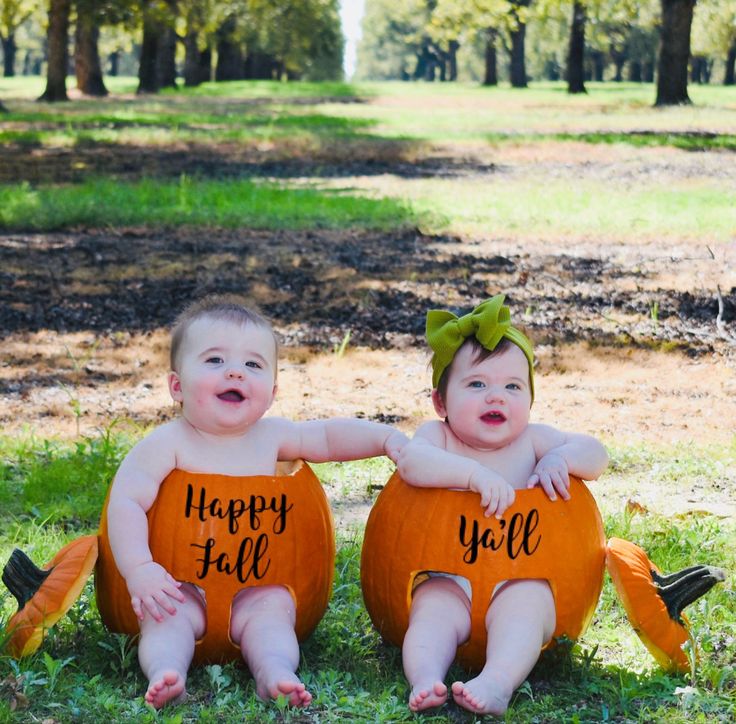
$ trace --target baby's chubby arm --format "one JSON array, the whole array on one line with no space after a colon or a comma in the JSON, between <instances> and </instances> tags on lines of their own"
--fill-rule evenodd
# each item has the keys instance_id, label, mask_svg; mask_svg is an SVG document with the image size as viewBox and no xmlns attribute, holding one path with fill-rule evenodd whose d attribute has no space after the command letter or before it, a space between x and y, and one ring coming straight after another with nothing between
<instances>
[{"instance_id":1,"label":"baby's chubby arm","mask_svg":"<svg viewBox=\"0 0 736 724\"><path fill-rule=\"evenodd\" d=\"M147 611L157 622L164 619L162 611L172 615L177 612L171 600L185 601L179 589L180 584L161 566L153 561L148 541L149 537L148 522L146 514L156 498L161 482L177 464L171 439L171 431L165 426L156 430L133 447L121 464L112 485L107 512L108 531L112 552L118 569L126 582L134 612L141 621Z\"/></svg>"},{"instance_id":2,"label":"baby's chubby arm","mask_svg":"<svg viewBox=\"0 0 736 724\"><path fill-rule=\"evenodd\" d=\"M280 418L269 418L279 437L278 460L290 460L301 458L312 462L343 461L386 455L395 462L400 451L408 441L406 435L388 425L359 419L341 418L295 422Z\"/></svg>"},{"instance_id":3,"label":"baby's chubby arm","mask_svg":"<svg viewBox=\"0 0 736 724\"><path fill-rule=\"evenodd\" d=\"M565 500L570 499L569 486L569 475L571 474L586 480L596 480L608 465L608 455L603 445L593 437L585 434L562 432L548 425L532 424L529 428L537 462L534 470L527 483L528 489L540 484L551 500L555 500L558 494Z\"/></svg>"},{"instance_id":4,"label":"baby's chubby arm","mask_svg":"<svg viewBox=\"0 0 736 724\"><path fill-rule=\"evenodd\" d=\"M418 428L414 437L401 451L396 462L399 473L407 483L421 487L435 487L461 489L467 489L479 494L481 498L480 503L487 517L493 515L500 518L508 507L515 501L515 489L499 474L471 458L450 452L445 449L446 443L444 423L437 421L432 421L424 424Z\"/></svg>"}]
</instances>

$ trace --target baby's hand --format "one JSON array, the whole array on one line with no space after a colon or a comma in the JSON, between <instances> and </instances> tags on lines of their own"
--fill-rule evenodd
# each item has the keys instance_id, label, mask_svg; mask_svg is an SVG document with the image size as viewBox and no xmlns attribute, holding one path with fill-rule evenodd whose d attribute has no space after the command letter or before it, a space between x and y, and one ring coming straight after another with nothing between
<instances>
[{"instance_id":1,"label":"baby's hand","mask_svg":"<svg viewBox=\"0 0 736 724\"><path fill-rule=\"evenodd\" d=\"M550 500L556 500L556 491L563 500L570 500L569 488L570 483L567 463L562 456L551 451L545 455L538 461L533 473L527 482L527 489L539 485L544 489Z\"/></svg>"},{"instance_id":2,"label":"baby's hand","mask_svg":"<svg viewBox=\"0 0 736 724\"><path fill-rule=\"evenodd\" d=\"M397 463L401 452L405 445L409 442L409 438L404 434L396 430L395 429L387 438L384 443L384 453L395 463Z\"/></svg>"},{"instance_id":3,"label":"baby's hand","mask_svg":"<svg viewBox=\"0 0 736 724\"><path fill-rule=\"evenodd\" d=\"M512 505L515 499L515 490L503 477L484 467L480 466L471 476L469 482L469 489L481 495L481 507L485 508L484 514L487 518L495 514L495 518L501 518L506 509Z\"/></svg>"},{"instance_id":4,"label":"baby's hand","mask_svg":"<svg viewBox=\"0 0 736 724\"><path fill-rule=\"evenodd\" d=\"M152 561L136 566L125 581L131 596L131 603L135 614L139 620L143 620L146 610L157 621L162 621L164 617L162 610L171 615L176 614L176 609L170 598L180 602L185 602L185 597L179 589L181 583L177 581L161 566Z\"/></svg>"}]
</instances>

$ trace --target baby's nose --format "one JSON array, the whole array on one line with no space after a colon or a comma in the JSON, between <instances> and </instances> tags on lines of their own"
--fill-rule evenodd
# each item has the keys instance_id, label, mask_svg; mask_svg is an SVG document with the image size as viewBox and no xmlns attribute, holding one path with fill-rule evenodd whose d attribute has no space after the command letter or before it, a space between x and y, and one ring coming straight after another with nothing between
<instances>
[{"instance_id":1,"label":"baby's nose","mask_svg":"<svg viewBox=\"0 0 736 724\"><path fill-rule=\"evenodd\" d=\"M487 389L486 396L486 401L505 401L505 390L503 387L492 385Z\"/></svg>"},{"instance_id":2,"label":"baby's nose","mask_svg":"<svg viewBox=\"0 0 736 724\"><path fill-rule=\"evenodd\" d=\"M243 374L242 370L238 367L229 367L225 375L229 378L239 379L243 378Z\"/></svg>"}]
</instances>

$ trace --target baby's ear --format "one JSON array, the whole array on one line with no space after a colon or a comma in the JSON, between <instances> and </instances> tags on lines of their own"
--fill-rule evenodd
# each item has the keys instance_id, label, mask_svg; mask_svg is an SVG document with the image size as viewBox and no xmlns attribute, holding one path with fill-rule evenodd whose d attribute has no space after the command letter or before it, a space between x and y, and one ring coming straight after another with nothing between
<instances>
[{"instance_id":1,"label":"baby's ear","mask_svg":"<svg viewBox=\"0 0 736 724\"><path fill-rule=\"evenodd\" d=\"M183 398L180 379L178 375L175 371L170 371L168 377L168 385L170 394L173 400L177 402L182 402Z\"/></svg>"},{"instance_id":2,"label":"baby's ear","mask_svg":"<svg viewBox=\"0 0 736 724\"><path fill-rule=\"evenodd\" d=\"M440 418L446 418L447 414L445 405L438 390L436 388L432 390L431 397L433 404L435 410Z\"/></svg>"}]
</instances>

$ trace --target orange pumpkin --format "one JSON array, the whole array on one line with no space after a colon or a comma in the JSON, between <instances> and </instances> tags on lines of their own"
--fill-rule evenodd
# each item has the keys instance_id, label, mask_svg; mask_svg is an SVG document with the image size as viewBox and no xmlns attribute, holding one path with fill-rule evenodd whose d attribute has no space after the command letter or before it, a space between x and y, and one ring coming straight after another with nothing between
<instances>
[{"instance_id":1,"label":"orange pumpkin","mask_svg":"<svg viewBox=\"0 0 736 724\"><path fill-rule=\"evenodd\" d=\"M607 567L632 626L651 654L665 670L684 672L690 668L688 658L682 647L689 639L688 622L681 610L708 591L716 583L725 579L724 572L720 569L704 565L696 565L666 576L651 562L643 549L628 541L612 537L607 544Z\"/></svg>"},{"instance_id":2,"label":"orange pumpkin","mask_svg":"<svg viewBox=\"0 0 736 724\"><path fill-rule=\"evenodd\" d=\"M469 580L472 589L470 638L458 648L457 661L470 669L478 670L484 665L486 639L485 616L495 585L501 581L518 578L546 579L549 583L555 599L557 618L554 636L578 637L587 627L593 615L602 586L605 557L605 538L600 514L592 495L580 480L571 478L571 500L552 502L540 488L517 491L516 501L500 520L484 517L478 495L463 491L429 489L407 485L396 472L377 498L366 525L361 564L361 581L365 603L374 625L387 641L400 646L407 628L413 588L418 575L425 571L440 571L463 576Z\"/></svg>"},{"instance_id":3,"label":"orange pumpkin","mask_svg":"<svg viewBox=\"0 0 736 724\"><path fill-rule=\"evenodd\" d=\"M296 601L296 634L301 641L309 636L323 615L331 594L335 557L334 528L330 508L322 487L310 467L299 460L287 475L241 477L173 471L162 484L154 504L148 512L149 542L153 557L178 580L192 583L203 589L207 605L207 631L195 650L195 663L241 659L239 650L229 637L231 603L236 593L244 587L281 584L288 588ZM106 501L100 527L100 553L96 571L97 604L103 621L111 631L136 634L139 630L126 586L115 565L107 536Z\"/></svg>"},{"instance_id":4,"label":"orange pumpkin","mask_svg":"<svg viewBox=\"0 0 736 724\"><path fill-rule=\"evenodd\" d=\"M18 601L19 610L10 620L7 627L9 637L7 643L9 653L16 658L30 655L38 649L47 630L59 620L75 602L93 569L97 556L97 536L87 535L74 540L62 548L43 569L37 568L24 552L19 549L14 550L3 571L2 580Z\"/></svg>"}]
</instances>

